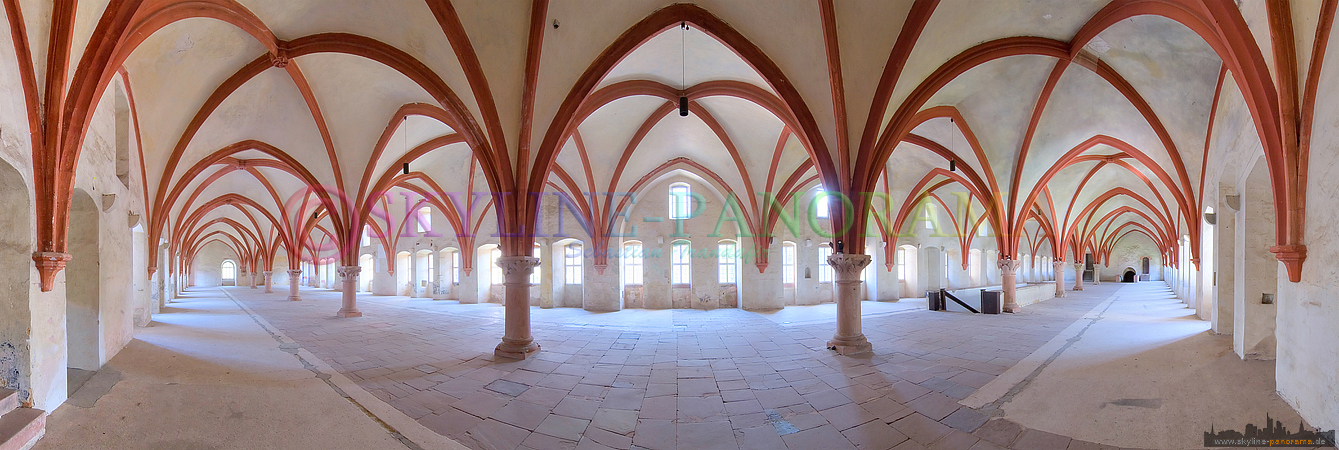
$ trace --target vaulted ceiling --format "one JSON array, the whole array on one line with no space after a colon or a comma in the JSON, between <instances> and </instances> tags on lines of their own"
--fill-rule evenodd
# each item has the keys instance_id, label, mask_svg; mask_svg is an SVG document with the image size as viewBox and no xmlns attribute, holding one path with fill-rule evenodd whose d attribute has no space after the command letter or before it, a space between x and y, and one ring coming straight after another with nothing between
<instances>
[{"instance_id":1,"label":"vaulted ceiling","mask_svg":"<svg viewBox=\"0 0 1339 450\"><path fill-rule=\"evenodd\" d=\"M119 76L107 82L131 98L152 230L158 238L227 233L255 252L272 254L304 242L354 240L365 222L381 230L403 226L403 218L382 219L368 212L377 205L399 212L400 193L562 191L577 199L597 234L613 229L620 196L673 169L688 170L736 193L772 193L784 199L822 183L830 190L885 193L891 202L872 202L866 218L889 239L905 226L909 204L969 191L976 219L996 231L1003 254L1020 254L1014 235L1043 235L1058 254L1100 251L1123 237L1143 235L1165 250L1198 228L1204 159L1216 107L1229 89L1234 103L1251 101L1239 53L1226 64L1222 55L1246 44L1225 31L1197 23L1224 14L1222 5L1094 0L948 0L837 2L826 0L706 0L684 5L655 0L533 0L198 0L80 0L73 12L68 62L80 62L110 8L137 8L118 42ZM522 229L533 212L512 196L486 196L476 203L443 195L427 195L464 236L487 220ZM61 11L40 0L6 0L11 30L23 23L32 68L41 79ZM1248 2L1229 11L1245 24L1262 62L1271 54L1264 2ZM739 195L754 228L765 229L775 221L762 195ZM687 118L677 112L681 94L691 99ZM1319 15L1302 4L1295 16Z\"/></svg>"}]
</instances>

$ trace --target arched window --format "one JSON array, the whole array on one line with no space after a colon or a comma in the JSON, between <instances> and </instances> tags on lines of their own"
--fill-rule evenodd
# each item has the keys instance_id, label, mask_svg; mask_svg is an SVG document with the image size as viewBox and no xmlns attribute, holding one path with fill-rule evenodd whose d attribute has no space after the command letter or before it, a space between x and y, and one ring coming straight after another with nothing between
<instances>
[{"instance_id":1,"label":"arched window","mask_svg":"<svg viewBox=\"0 0 1339 450\"><path fill-rule=\"evenodd\" d=\"M737 246L735 242L731 241L721 241L718 246L718 282L721 284L733 284L737 283L737 275L739 260Z\"/></svg>"},{"instance_id":2,"label":"arched window","mask_svg":"<svg viewBox=\"0 0 1339 450\"><path fill-rule=\"evenodd\" d=\"M426 261L427 275L427 281L434 284L438 282L437 275L436 258L432 251L425 251L426 255L422 258Z\"/></svg>"},{"instance_id":3,"label":"arched window","mask_svg":"<svg viewBox=\"0 0 1339 450\"><path fill-rule=\"evenodd\" d=\"M947 282L949 279L950 255L947 251L943 251L942 253L943 266L942 271L943 277L946 283L945 284L947 287Z\"/></svg>"},{"instance_id":4,"label":"arched window","mask_svg":"<svg viewBox=\"0 0 1339 450\"><path fill-rule=\"evenodd\" d=\"M460 282L460 272L462 267L461 260L461 251L456 251L451 253L451 281L454 285Z\"/></svg>"},{"instance_id":5,"label":"arched window","mask_svg":"<svg viewBox=\"0 0 1339 450\"><path fill-rule=\"evenodd\" d=\"M419 209L417 213L416 228L417 232L420 233L431 231L431 209L428 207L424 207Z\"/></svg>"},{"instance_id":6,"label":"arched window","mask_svg":"<svg viewBox=\"0 0 1339 450\"><path fill-rule=\"evenodd\" d=\"M235 281L237 274L236 264L230 260L226 260L222 263L221 272L221 279L225 281Z\"/></svg>"},{"instance_id":7,"label":"arched window","mask_svg":"<svg viewBox=\"0 0 1339 450\"><path fill-rule=\"evenodd\" d=\"M897 248L895 255L895 262L897 270L898 280L901 281L906 281L906 265L905 261L906 257L906 250L903 248Z\"/></svg>"},{"instance_id":8,"label":"arched window","mask_svg":"<svg viewBox=\"0 0 1339 450\"><path fill-rule=\"evenodd\" d=\"M934 230L933 215L934 205L927 201L924 208L923 218L924 224L924 228L927 230Z\"/></svg>"},{"instance_id":9,"label":"arched window","mask_svg":"<svg viewBox=\"0 0 1339 450\"><path fill-rule=\"evenodd\" d=\"M829 283L834 281L834 269L828 263L829 256L832 256L832 249L828 244L824 244L818 249L819 283Z\"/></svg>"},{"instance_id":10,"label":"arched window","mask_svg":"<svg viewBox=\"0 0 1339 450\"><path fill-rule=\"evenodd\" d=\"M504 278L503 269L497 264L501 255L500 249L494 248L490 250L488 261L490 269L490 284L495 285L502 285L504 282Z\"/></svg>"},{"instance_id":11,"label":"arched window","mask_svg":"<svg viewBox=\"0 0 1339 450\"><path fill-rule=\"evenodd\" d=\"M360 243L360 247L365 247L371 245L371 240L369 234L369 226L364 226L362 230L361 240Z\"/></svg>"},{"instance_id":12,"label":"arched window","mask_svg":"<svg viewBox=\"0 0 1339 450\"><path fill-rule=\"evenodd\" d=\"M529 281L531 285L539 285L541 281L541 271L539 267L535 267L530 276ZM532 256L537 259L541 259L541 246L537 244L533 247Z\"/></svg>"},{"instance_id":13,"label":"arched window","mask_svg":"<svg viewBox=\"0 0 1339 450\"><path fill-rule=\"evenodd\" d=\"M689 185L685 183L675 183L670 186L669 191L670 219L687 219L691 213L691 190Z\"/></svg>"},{"instance_id":14,"label":"arched window","mask_svg":"<svg viewBox=\"0 0 1339 450\"><path fill-rule=\"evenodd\" d=\"M625 244L622 257L624 278L626 285L639 285L643 284L643 264L642 243L633 241Z\"/></svg>"},{"instance_id":15,"label":"arched window","mask_svg":"<svg viewBox=\"0 0 1339 450\"><path fill-rule=\"evenodd\" d=\"M564 248L564 280L566 285L578 285L582 284L582 271L583 267L582 248L580 244L573 243L568 245Z\"/></svg>"},{"instance_id":16,"label":"arched window","mask_svg":"<svg viewBox=\"0 0 1339 450\"><path fill-rule=\"evenodd\" d=\"M691 284L691 249L690 244L686 241L677 241L672 244L671 259L671 283L677 285Z\"/></svg>"},{"instance_id":17,"label":"arched window","mask_svg":"<svg viewBox=\"0 0 1339 450\"><path fill-rule=\"evenodd\" d=\"M982 222L978 229L978 236L983 237L987 237L990 232L990 227L989 222Z\"/></svg>"},{"instance_id":18,"label":"arched window","mask_svg":"<svg viewBox=\"0 0 1339 450\"><path fill-rule=\"evenodd\" d=\"M782 257L783 267L782 276L784 285L793 286L796 282L796 253L797 249L795 244L791 242L784 242L782 249Z\"/></svg>"},{"instance_id":19,"label":"arched window","mask_svg":"<svg viewBox=\"0 0 1339 450\"><path fill-rule=\"evenodd\" d=\"M826 191L821 186L815 190L817 191L812 201L817 202L815 209L817 218L830 218L830 198Z\"/></svg>"},{"instance_id":20,"label":"arched window","mask_svg":"<svg viewBox=\"0 0 1339 450\"><path fill-rule=\"evenodd\" d=\"M1150 258L1144 257L1141 262L1142 268L1142 273L1147 276L1150 272Z\"/></svg>"}]
</instances>

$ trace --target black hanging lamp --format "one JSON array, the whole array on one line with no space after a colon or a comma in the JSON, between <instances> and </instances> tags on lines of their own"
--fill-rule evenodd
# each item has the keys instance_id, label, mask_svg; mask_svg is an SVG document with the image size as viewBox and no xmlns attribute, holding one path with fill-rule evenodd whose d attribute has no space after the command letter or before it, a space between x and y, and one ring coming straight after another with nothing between
<instances>
[{"instance_id":1,"label":"black hanging lamp","mask_svg":"<svg viewBox=\"0 0 1339 450\"><path fill-rule=\"evenodd\" d=\"M407 119L407 115L402 118L402 130L404 135L403 144L403 154L407 155L409 151L408 142L408 135L409 133ZM403 175L410 175L410 167L408 162L404 162L402 166Z\"/></svg>"},{"instance_id":2,"label":"black hanging lamp","mask_svg":"<svg viewBox=\"0 0 1339 450\"><path fill-rule=\"evenodd\" d=\"M957 139L957 135L960 130L956 128L956 121L952 118L950 118L950 123L954 125L950 135L951 144L956 144ZM956 158L950 158L949 161L950 164L949 167L950 172L956 172ZM955 151L954 149L949 149L950 154Z\"/></svg>"},{"instance_id":3,"label":"black hanging lamp","mask_svg":"<svg viewBox=\"0 0 1339 450\"><path fill-rule=\"evenodd\" d=\"M685 22L681 22L681 50L682 54L681 65L681 95L679 99L679 115L686 118L689 114L689 101L686 95L686 31L688 28Z\"/></svg>"}]
</instances>

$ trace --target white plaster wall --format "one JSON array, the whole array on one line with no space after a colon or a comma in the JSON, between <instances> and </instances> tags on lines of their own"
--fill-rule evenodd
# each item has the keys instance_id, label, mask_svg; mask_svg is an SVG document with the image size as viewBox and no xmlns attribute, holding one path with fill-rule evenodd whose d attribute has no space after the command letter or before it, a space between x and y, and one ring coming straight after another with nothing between
<instances>
[{"instance_id":1,"label":"white plaster wall","mask_svg":"<svg viewBox=\"0 0 1339 450\"><path fill-rule=\"evenodd\" d=\"M1241 262L1236 268L1234 292L1234 349L1240 357L1254 359L1274 359L1276 352L1275 330L1277 309L1275 304L1263 304L1262 295L1276 295L1278 289L1277 270L1278 262L1269 250L1275 241L1275 217L1272 193L1269 184L1269 175L1261 157L1238 185L1242 206L1236 213L1236 252Z\"/></svg>"},{"instance_id":2,"label":"white plaster wall","mask_svg":"<svg viewBox=\"0 0 1339 450\"><path fill-rule=\"evenodd\" d=\"M287 293L289 289L289 264L287 255L282 252L275 255L271 266L272 274L272 290L277 293Z\"/></svg>"},{"instance_id":3,"label":"white plaster wall","mask_svg":"<svg viewBox=\"0 0 1339 450\"><path fill-rule=\"evenodd\" d=\"M1122 239L1113 248L1109 257L1109 263L1100 271L1103 282L1119 282L1126 268L1133 268L1137 274L1142 273L1142 258L1146 257L1150 258L1150 278L1157 281L1160 277L1158 267L1162 265L1161 254L1156 245L1147 237L1141 234L1131 234Z\"/></svg>"},{"instance_id":4,"label":"white plaster wall","mask_svg":"<svg viewBox=\"0 0 1339 450\"><path fill-rule=\"evenodd\" d=\"M1339 428L1339 364L1339 306L1334 293L1339 290L1339 206L1332 199L1339 198L1339 152L1335 152L1335 143L1339 141L1339 103L1332 87L1339 84L1339 72L1334 61L1339 60L1339 46L1329 45L1325 59L1326 65L1322 70L1312 132L1312 146L1309 156L1305 232L1308 255L1298 283L1291 283L1281 265L1277 273L1278 280L1276 377L1279 394L1313 426L1328 430Z\"/></svg>"},{"instance_id":5,"label":"white plaster wall","mask_svg":"<svg viewBox=\"0 0 1339 450\"><path fill-rule=\"evenodd\" d=\"M207 244L201 248L193 262L192 278L196 287L211 287L220 286L221 280L221 267L224 260L240 261L237 254L229 247L216 241ZM238 277L238 283L241 283L239 268Z\"/></svg>"},{"instance_id":6,"label":"white plaster wall","mask_svg":"<svg viewBox=\"0 0 1339 450\"><path fill-rule=\"evenodd\" d=\"M5 22L0 45L0 104L0 160L13 169L3 182L5 191L11 195L2 200L15 221L4 227L8 254L0 257L0 266L13 276L5 282L11 288L0 308L0 384L20 391L20 398L25 404L50 411L62 404L67 397L66 374L68 359L66 320L66 271L57 273L52 292L42 292L37 271L30 256L36 247L34 221L30 214L14 214L13 211L32 211L31 164L31 145L21 86L13 64L13 46ZM96 108L79 161L74 187L89 192L100 207L98 213L101 226L97 231L101 244L97 265L101 266L99 322L99 364L114 356L132 338L137 308L147 308L147 271L145 266L133 264L132 245L147 245L132 239L130 214L143 215L142 182L134 172L125 185L116 175L117 130L114 115L116 87L115 82ZM122 148L135 145L132 135L129 142L121 141ZM115 194L116 200L104 199L102 194Z\"/></svg>"},{"instance_id":7,"label":"white plaster wall","mask_svg":"<svg viewBox=\"0 0 1339 450\"><path fill-rule=\"evenodd\" d=\"M718 261L714 256L721 240L733 240L746 252L752 251L746 239L740 242L737 225L728 219L734 217L732 212L724 212L725 221L721 221L726 198L719 187L685 171L675 171L662 177L639 192L625 219L619 219L616 230L628 236L618 239L611 239L611 245L615 248L628 240L637 240L643 243L643 306L649 309L679 308L715 309L723 305L738 304L737 295L749 296L748 286L740 286L733 295L718 283ZM688 241L693 255L690 259L691 285L683 287L670 286L671 254L674 241ZM669 187L676 183L687 183L694 198L694 209L701 209L700 215L682 220L669 220ZM742 264L737 272L741 275L746 271L758 272L751 255L746 263ZM588 302L596 291L594 287L587 287L585 294ZM769 258L779 258L779 252L773 252ZM612 259L609 263L611 267L617 262ZM722 301L723 296L735 297Z\"/></svg>"}]
</instances>

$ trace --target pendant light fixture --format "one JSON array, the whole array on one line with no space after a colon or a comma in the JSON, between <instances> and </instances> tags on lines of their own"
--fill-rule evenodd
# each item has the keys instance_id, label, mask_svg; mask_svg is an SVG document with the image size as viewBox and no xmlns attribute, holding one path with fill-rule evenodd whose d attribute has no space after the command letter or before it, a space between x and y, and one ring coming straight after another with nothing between
<instances>
[{"instance_id":1,"label":"pendant light fixture","mask_svg":"<svg viewBox=\"0 0 1339 450\"><path fill-rule=\"evenodd\" d=\"M679 99L679 115L686 118L689 114L688 98L686 95L686 32L688 28L686 22L681 22L681 53L682 57L681 62L681 95Z\"/></svg>"},{"instance_id":2,"label":"pendant light fixture","mask_svg":"<svg viewBox=\"0 0 1339 450\"><path fill-rule=\"evenodd\" d=\"M956 126L956 123L954 119L950 118L950 122L954 125L950 135L951 144L956 144L957 136L959 131ZM949 168L950 172L956 172L956 158L949 158ZM950 153L953 153L954 149L950 149Z\"/></svg>"},{"instance_id":3,"label":"pendant light fixture","mask_svg":"<svg viewBox=\"0 0 1339 450\"><path fill-rule=\"evenodd\" d=\"M407 155L409 150L408 143L408 134L409 132L407 122L407 115L402 118L402 127L404 135L403 144L403 154ZM404 162L402 167L403 175L410 175L410 167L408 162Z\"/></svg>"}]
</instances>

